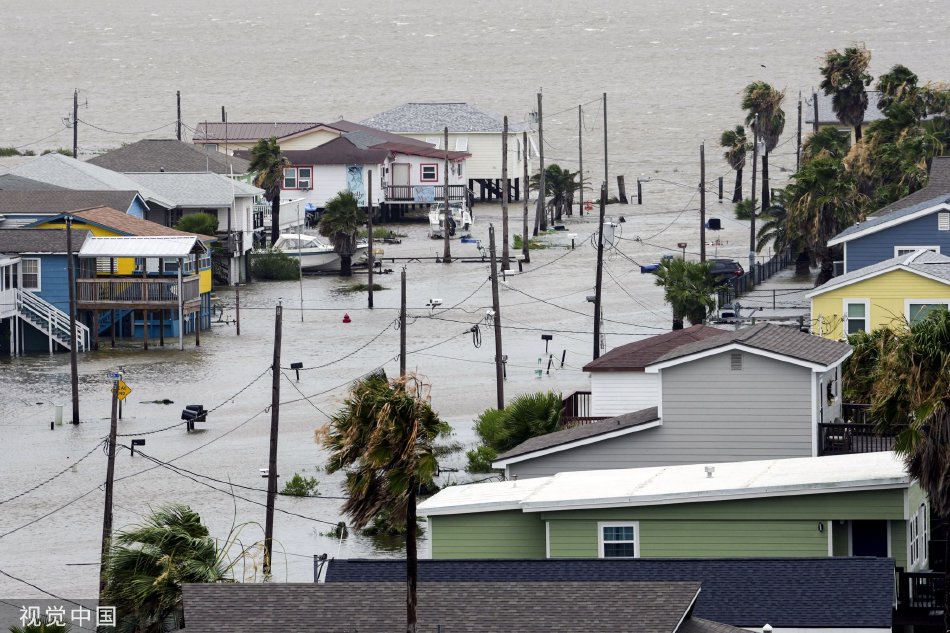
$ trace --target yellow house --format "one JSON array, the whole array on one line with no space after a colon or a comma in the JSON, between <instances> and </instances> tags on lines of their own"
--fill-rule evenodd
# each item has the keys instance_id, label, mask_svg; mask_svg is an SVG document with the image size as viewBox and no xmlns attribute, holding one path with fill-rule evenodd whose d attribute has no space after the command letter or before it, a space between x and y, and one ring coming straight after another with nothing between
<instances>
[{"instance_id":1,"label":"yellow house","mask_svg":"<svg viewBox=\"0 0 950 633\"><path fill-rule=\"evenodd\" d=\"M832 279L807 295L811 300L812 329L814 333L829 339L841 339L847 335L863 331L872 331L884 327L893 327L906 323L912 324L925 317L931 310L950 307L950 257L926 250L918 250L911 254L892 258L848 273Z\"/></svg>"}]
</instances>

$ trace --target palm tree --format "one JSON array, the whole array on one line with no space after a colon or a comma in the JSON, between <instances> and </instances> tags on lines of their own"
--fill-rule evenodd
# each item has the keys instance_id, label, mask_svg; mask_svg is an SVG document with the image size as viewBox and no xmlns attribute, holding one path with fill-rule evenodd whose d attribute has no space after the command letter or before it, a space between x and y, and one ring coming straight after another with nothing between
<instances>
[{"instance_id":1,"label":"palm tree","mask_svg":"<svg viewBox=\"0 0 950 633\"><path fill-rule=\"evenodd\" d=\"M892 107L898 104L909 105L918 109L920 114L919 119L925 116L926 105L918 87L918 76L905 66L897 64L886 73L879 76L877 86L880 96L878 106L888 116Z\"/></svg>"},{"instance_id":2,"label":"palm tree","mask_svg":"<svg viewBox=\"0 0 950 633\"><path fill-rule=\"evenodd\" d=\"M777 190L772 198L772 204L761 213L763 221L757 232L757 251L763 251L771 245L774 252L778 253L787 249L792 253L798 253L795 275L808 275L811 261L804 243L797 233L789 228L788 213L785 204L786 195L784 190Z\"/></svg>"},{"instance_id":3,"label":"palm tree","mask_svg":"<svg viewBox=\"0 0 950 633\"><path fill-rule=\"evenodd\" d=\"M407 633L415 633L416 617L417 552L416 494L420 487L430 488L439 470L434 445L437 438L448 435L452 429L432 410L428 395L428 386L418 377L409 375L390 381L381 371L355 383L341 409L331 418L324 442L330 453L326 470L330 472L345 471L347 499L342 508L357 528L366 527L380 512L388 511L396 521L404 518L406 526L407 587Z\"/></svg>"},{"instance_id":4,"label":"palm tree","mask_svg":"<svg viewBox=\"0 0 950 633\"><path fill-rule=\"evenodd\" d=\"M832 107L839 121L854 128L855 142L862 138L861 128L868 105L868 97L865 89L874 79L867 71L871 58L871 52L862 45L846 48L843 53L834 48L826 52L823 66L820 69L823 79L820 85L826 95L832 96Z\"/></svg>"},{"instance_id":5,"label":"palm tree","mask_svg":"<svg viewBox=\"0 0 950 633\"><path fill-rule=\"evenodd\" d=\"M352 192L344 190L326 202L325 210L319 224L318 230L321 235L329 239L334 249L341 256L340 276L348 277L352 275L352 256L356 249L358 231L364 222L364 216L359 212L357 199Z\"/></svg>"},{"instance_id":6,"label":"palm tree","mask_svg":"<svg viewBox=\"0 0 950 633\"><path fill-rule=\"evenodd\" d=\"M763 142L764 150L762 157L762 184L761 207L766 209L770 203L768 160L769 153L776 147L785 125L785 114L781 107L785 94L764 81L757 81L750 84L745 88L741 105L742 109L747 110L746 124L752 126L758 138Z\"/></svg>"},{"instance_id":7,"label":"palm tree","mask_svg":"<svg viewBox=\"0 0 950 633\"><path fill-rule=\"evenodd\" d=\"M510 400L503 409L487 409L476 419L474 428L481 441L481 446L468 452L469 472L490 472L492 461L501 453L507 451L530 438L556 431L561 423L563 401L560 392L548 391L520 395Z\"/></svg>"},{"instance_id":8,"label":"palm tree","mask_svg":"<svg viewBox=\"0 0 950 633\"><path fill-rule=\"evenodd\" d=\"M579 173L564 169L555 163L545 167L545 196L547 200L547 209L551 215L551 223L560 221L565 210L569 213L573 203L574 193L581 186L577 181ZM540 186L540 172L531 176L529 185L532 190L538 190Z\"/></svg>"},{"instance_id":9,"label":"palm tree","mask_svg":"<svg viewBox=\"0 0 950 633\"><path fill-rule=\"evenodd\" d=\"M715 305L715 301L712 295L715 290L715 283L711 275L711 263L690 262L680 258L662 260L657 272L656 285L664 287L664 298L671 305L673 313L672 330L683 329L685 317L692 325L702 324Z\"/></svg>"},{"instance_id":10,"label":"palm tree","mask_svg":"<svg viewBox=\"0 0 950 633\"><path fill-rule=\"evenodd\" d=\"M71 630L71 625L66 623L60 624L50 623L46 618L42 618L38 624L26 624L22 626L17 625L9 627L9 633L69 633Z\"/></svg>"},{"instance_id":11,"label":"palm tree","mask_svg":"<svg viewBox=\"0 0 950 633\"><path fill-rule=\"evenodd\" d=\"M187 583L208 583L231 582L230 571L236 561L229 563L227 551L231 541L220 547L202 523L199 515L186 506L174 503L160 508L145 518L144 523L119 533L114 537L106 565L106 596L109 603L117 606L118 630L139 633L159 633L177 628L182 622L182 584Z\"/></svg>"},{"instance_id":12,"label":"palm tree","mask_svg":"<svg viewBox=\"0 0 950 633\"><path fill-rule=\"evenodd\" d=\"M280 231L279 217L281 188L283 183L285 169L290 167L291 163L282 153L275 136L268 139L260 139L250 150L251 161L249 170L256 174L253 181L254 185L264 190L264 197L271 205L272 222L270 232L270 239L271 247L277 241Z\"/></svg>"},{"instance_id":13,"label":"palm tree","mask_svg":"<svg viewBox=\"0 0 950 633\"><path fill-rule=\"evenodd\" d=\"M726 148L723 157L736 172L736 178L732 202L737 203L742 200L742 175L746 162L747 153L751 148L743 125L737 125L734 130L727 130L722 133L720 140L721 146Z\"/></svg>"},{"instance_id":14,"label":"palm tree","mask_svg":"<svg viewBox=\"0 0 950 633\"><path fill-rule=\"evenodd\" d=\"M829 157L841 160L848 154L850 138L848 134L833 127L825 127L811 135L802 145L802 160L806 162L822 156Z\"/></svg>"}]
</instances>

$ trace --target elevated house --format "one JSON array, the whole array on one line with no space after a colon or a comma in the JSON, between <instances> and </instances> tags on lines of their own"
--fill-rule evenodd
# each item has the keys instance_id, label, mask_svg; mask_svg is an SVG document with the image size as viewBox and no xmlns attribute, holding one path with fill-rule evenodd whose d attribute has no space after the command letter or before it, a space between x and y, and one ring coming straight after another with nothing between
<instances>
[{"instance_id":1,"label":"elevated house","mask_svg":"<svg viewBox=\"0 0 950 633\"><path fill-rule=\"evenodd\" d=\"M361 122L366 125L412 139L425 141L444 151L444 128L449 130L448 149L472 154L466 168L467 187L482 200L501 200L501 184L503 117L463 102L410 102L372 116ZM529 125L509 120L508 150L509 200L519 200L523 189L523 133L527 131L529 140L529 159L535 155L533 133ZM391 184L399 184L393 179Z\"/></svg>"},{"instance_id":2,"label":"elevated house","mask_svg":"<svg viewBox=\"0 0 950 633\"><path fill-rule=\"evenodd\" d=\"M923 249L950 255L950 155L932 159L928 184L921 189L875 212L862 221L844 230L829 241L828 246L842 246L844 255L840 273L844 274L903 255L909 255L915 251Z\"/></svg>"},{"instance_id":3,"label":"elevated house","mask_svg":"<svg viewBox=\"0 0 950 633\"><path fill-rule=\"evenodd\" d=\"M655 376L657 392L647 382L646 392L657 398L656 405L602 420L581 419L582 424L530 439L497 457L492 466L504 470L506 477L523 479L594 468L624 468L810 456L861 450L885 450L891 446L883 439L845 436L840 386L841 365L852 352L849 345L767 323L707 337L711 329L684 331L679 340L689 336L698 339L675 347L646 364L643 373ZM656 347L672 344L678 339L662 335ZM648 345L637 348L641 354L651 353ZM598 385L593 382L592 398L596 402Z\"/></svg>"},{"instance_id":4,"label":"elevated house","mask_svg":"<svg viewBox=\"0 0 950 633\"><path fill-rule=\"evenodd\" d=\"M41 220L72 210L99 207L107 207L122 211L134 217L145 218L148 208L146 202L136 190L121 191L111 190L73 190L56 187L49 189L20 189L0 190L0 228L15 228L29 225Z\"/></svg>"},{"instance_id":5,"label":"elevated house","mask_svg":"<svg viewBox=\"0 0 950 633\"><path fill-rule=\"evenodd\" d=\"M885 327L895 328L905 323L914 324L935 309L942 308L950 309L950 257L928 250L919 250L908 254L903 254L835 277L806 295L811 299L812 332L824 337L839 340L861 331L869 332Z\"/></svg>"}]
</instances>

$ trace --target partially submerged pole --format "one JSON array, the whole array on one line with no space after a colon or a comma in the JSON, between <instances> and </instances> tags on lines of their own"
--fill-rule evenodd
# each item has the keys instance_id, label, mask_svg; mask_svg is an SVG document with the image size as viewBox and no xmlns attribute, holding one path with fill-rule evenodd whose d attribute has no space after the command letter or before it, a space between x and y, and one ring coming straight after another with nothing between
<instances>
[{"instance_id":1,"label":"partially submerged pole","mask_svg":"<svg viewBox=\"0 0 950 633\"><path fill-rule=\"evenodd\" d=\"M374 246L373 225L372 192L372 182L373 174L372 170L368 170L367 189L367 208L368 256L368 308L373 310L374 304L374 254L373 250Z\"/></svg>"},{"instance_id":2,"label":"partially submerged pole","mask_svg":"<svg viewBox=\"0 0 950 633\"><path fill-rule=\"evenodd\" d=\"M272 373L272 389L271 420L269 454L264 546L263 573L266 579L271 575L272 565L275 501L277 493L277 457L281 370L280 366L282 325L282 307L279 303L276 307L275 320L275 331Z\"/></svg>"},{"instance_id":3,"label":"partially submerged pole","mask_svg":"<svg viewBox=\"0 0 950 633\"><path fill-rule=\"evenodd\" d=\"M603 227L605 219L605 215L607 194L607 184L605 179L602 185L601 190L599 214L598 238L597 247L597 262L595 284L594 320L593 360L599 359L600 347L601 298L602 284L603 256Z\"/></svg>"},{"instance_id":4,"label":"partially submerged pole","mask_svg":"<svg viewBox=\"0 0 950 633\"><path fill-rule=\"evenodd\" d=\"M449 204L449 189L448 170L449 166L448 151L448 127L444 127L444 165L443 169L444 199L444 216L443 227L444 249L442 262L447 264L452 262L450 243L450 231L449 227L451 218L451 210Z\"/></svg>"},{"instance_id":5,"label":"partially submerged pole","mask_svg":"<svg viewBox=\"0 0 950 633\"><path fill-rule=\"evenodd\" d=\"M76 425L80 424L79 415L78 368L77 348L78 346L76 316L76 280L72 239L72 217L67 215L65 219L66 226L68 287L70 342L70 371L72 406L72 424ZM98 327L98 323L94 323L94 327Z\"/></svg>"},{"instance_id":6,"label":"partially submerged pole","mask_svg":"<svg viewBox=\"0 0 950 633\"><path fill-rule=\"evenodd\" d=\"M492 298L493 304L493 320L495 344L496 385L497 409L501 410L505 407L504 392L504 361L502 343L502 334L497 270L496 261L496 247L494 226L489 225L489 243L491 266Z\"/></svg>"},{"instance_id":7,"label":"partially submerged pole","mask_svg":"<svg viewBox=\"0 0 950 633\"><path fill-rule=\"evenodd\" d=\"M502 160L502 186L503 190L502 197L502 239L503 241L501 262L503 271L510 269L509 256L508 206L509 200L508 159L508 118L506 114L503 119Z\"/></svg>"}]
</instances>

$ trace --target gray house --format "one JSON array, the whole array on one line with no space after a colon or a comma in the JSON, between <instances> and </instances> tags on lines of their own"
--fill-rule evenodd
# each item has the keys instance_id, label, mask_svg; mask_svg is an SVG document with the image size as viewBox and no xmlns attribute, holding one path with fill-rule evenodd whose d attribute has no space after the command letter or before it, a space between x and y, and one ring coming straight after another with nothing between
<instances>
[{"instance_id":1,"label":"gray house","mask_svg":"<svg viewBox=\"0 0 950 633\"><path fill-rule=\"evenodd\" d=\"M645 367L645 373L657 375L660 396L657 406L532 438L498 457L492 466L504 470L508 479L548 476L567 471L640 467L813 456L828 452L821 448L830 436L818 434L821 428L841 417L840 366L851 353L851 346L771 324L762 324L679 346Z\"/></svg>"}]
</instances>

